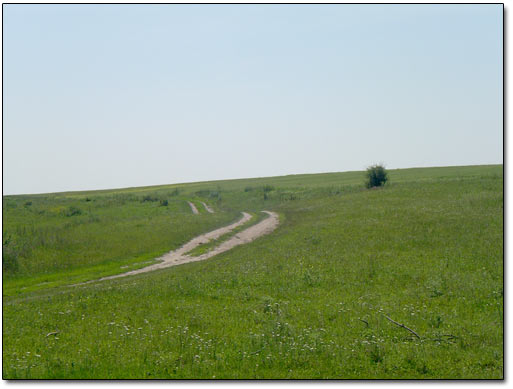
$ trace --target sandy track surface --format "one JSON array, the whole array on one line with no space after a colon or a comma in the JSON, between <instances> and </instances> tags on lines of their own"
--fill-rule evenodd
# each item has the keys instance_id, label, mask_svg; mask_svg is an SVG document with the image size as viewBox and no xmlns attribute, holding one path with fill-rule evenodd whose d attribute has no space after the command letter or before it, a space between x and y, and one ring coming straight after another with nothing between
<instances>
[{"instance_id":1,"label":"sandy track surface","mask_svg":"<svg viewBox=\"0 0 513 389\"><path fill-rule=\"evenodd\" d=\"M202 203L204 207L207 211L207 212L212 213L214 213L213 209L209 207L206 203L202 202Z\"/></svg>"},{"instance_id":2,"label":"sandy track surface","mask_svg":"<svg viewBox=\"0 0 513 389\"><path fill-rule=\"evenodd\" d=\"M206 253L196 257L192 257L184 255L178 260L182 262L176 263L177 264L204 260L229 250L234 247L242 244L246 244L264 235L272 232L279 224L279 219L277 213L266 211L262 211L269 215L269 217L250 227L238 233L228 240Z\"/></svg>"},{"instance_id":3,"label":"sandy track surface","mask_svg":"<svg viewBox=\"0 0 513 389\"><path fill-rule=\"evenodd\" d=\"M243 216L239 221L228 226L220 228L194 238L190 241L178 249L170 252L158 258L161 262L139 269L83 283L76 285L83 285L88 283L123 277L152 271L182 264L204 260L229 250L234 247L239 245L248 243L260 237L273 231L279 225L279 219L277 213L266 211L262 211L269 215L269 217L250 227L238 233L228 240L206 253L196 257L185 255L189 252L201 244L205 244L211 240L216 239L249 221L252 216L245 212L242 212Z\"/></svg>"},{"instance_id":4,"label":"sandy track surface","mask_svg":"<svg viewBox=\"0 0 513 389\"><path fill-rule=\"evenodd\" d=\"M188 201L189 206L190 206L193 213L194 214L199 214L199 212L195 205L192 202Z\"/></svg>"}]
</instances>

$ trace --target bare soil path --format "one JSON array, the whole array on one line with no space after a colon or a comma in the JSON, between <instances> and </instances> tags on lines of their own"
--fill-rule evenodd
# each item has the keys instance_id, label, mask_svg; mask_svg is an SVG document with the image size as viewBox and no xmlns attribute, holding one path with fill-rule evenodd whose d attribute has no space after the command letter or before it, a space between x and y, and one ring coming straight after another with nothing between
<instances>
[{"instance_id":1,"label":"bare soil path","mask_svg":"<svg viewBox=\"0 0 513 389\"><path fill-rule=\"evenodd\" d=\"M207 212L212 213L214 213L213 209L208 206L205 202L202 202L202 203L204 207L207 211Z\"/></svg>"},{"instance_id":2,"label":"bare soil path","mask_svg":"<svg viewBox=\"0 0 513 389\"><path fill-rule=\"evenodd\" d=\"M139 269L116 275L106 277L76 285L81 285L93 282L123 277L152 271L182 264L204 260L219 254L239 245L248 243L260 237L273 231L279 225L279 219L277 213L266 211L262 211L269 215L269 217L250 227L236 234L231 238L206 253L196 257L185 255L199 245L204 244L213 239L216 239L250 220L252 216L246 212L242 212L243 216L240 220L232 224L198 236L193 239L176 250L168 253L159 258L161 262Z\"/></svg>"},{"instance_id":3,"label":"bare soil path","mask_svg":"<svg viewBox=\"0 0 513 389\"><path fill-rule=\"evenodd\" d=\"M189 206L190 206L193 213L194 214L199 214L199 212L195 205L192 202L188 201Z\"/></svg>"}]
</instances>

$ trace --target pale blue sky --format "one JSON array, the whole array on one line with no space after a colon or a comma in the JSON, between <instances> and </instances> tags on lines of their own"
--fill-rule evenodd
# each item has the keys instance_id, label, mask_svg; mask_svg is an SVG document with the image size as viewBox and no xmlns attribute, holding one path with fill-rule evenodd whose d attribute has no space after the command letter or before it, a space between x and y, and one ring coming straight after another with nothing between
<instances>
[{"instance_id":1,"label":"pale blue sky","mask_svg":"<svg viewBox=\"0 0 513 389\"><path fill-rule=\"evenodd\" d=\"M4 194L31 193L110 188L234 178L337 171L362 170L373 162L383 162L390 168L503 163L502 109L502 5L79 5L4 5L4 79L3 156Z\"/></svg>"}]
</instances>

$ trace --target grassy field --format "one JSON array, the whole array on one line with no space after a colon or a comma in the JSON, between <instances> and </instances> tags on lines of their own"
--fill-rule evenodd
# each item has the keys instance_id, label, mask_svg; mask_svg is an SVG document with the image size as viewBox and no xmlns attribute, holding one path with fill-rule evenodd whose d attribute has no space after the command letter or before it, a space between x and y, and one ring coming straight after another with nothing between
<instances>
[{"instance_id":1,"label":"grassy field","mask_svg":"<svg viewBox=\"0 0 513 389\"><path fill-rule=\"evenodd\" d=\"M503 378L503 166L499 165L391 170L389 183L383 189L365 190L363 172L334 173L209 182L142 188L3 197L3 378L336 378L359 379L388 378ZM242 210L256 214L265 209L280 214L280 226L273 233L205 261L186 264L149 273L75 287L66 285L145 266L157 257L202 233L238 220ZM193 216L187 201L194 201L201 214ZM206 201L217 213L208 214L199 201ZM387 317L413 330L419 337L390 321Z\"/></svg>"}]
</instances>

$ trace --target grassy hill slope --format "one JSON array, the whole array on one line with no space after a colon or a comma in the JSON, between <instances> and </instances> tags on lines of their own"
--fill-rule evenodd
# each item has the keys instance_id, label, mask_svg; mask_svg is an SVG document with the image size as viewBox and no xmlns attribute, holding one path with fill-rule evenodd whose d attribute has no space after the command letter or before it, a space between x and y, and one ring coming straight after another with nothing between
<instances>
[{"instance_id":1,"label":"grassy hill slope","mask_svg":"<svg viewBox=\"0 0 513 389\"><path fill-rule=\"evenodd\" d=\"M4 252L12 263L4 269L3 332L3 378L503 378L503 165L391 170L389 186L371 191L363 187L363 172L335 173L224 181L92 192L76 192L30 196L4 196ZM160 254L179 246L196 235L238 219L240 211L256 212L264 209L278 212L282 223L274 233L203 262L191 263L146 274L77 287L65 285L142 266ZM185 200L205 201L217 211L210 215L200 206L200 215L192 215ZM386 316L416 332L421 338L389 321Z\"/></svg>"}]
</instances>

